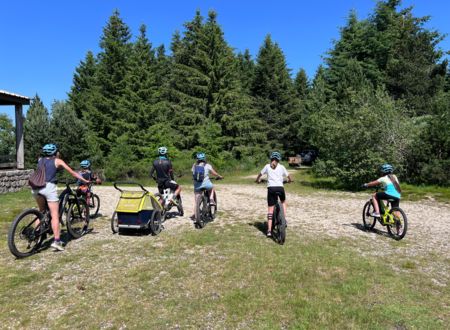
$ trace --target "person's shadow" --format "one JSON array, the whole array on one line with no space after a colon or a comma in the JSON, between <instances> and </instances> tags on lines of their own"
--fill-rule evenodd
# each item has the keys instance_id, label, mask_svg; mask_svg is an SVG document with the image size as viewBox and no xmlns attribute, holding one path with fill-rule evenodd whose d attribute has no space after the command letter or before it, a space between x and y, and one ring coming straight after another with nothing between
<instances>
[{"instance_id":1,"label":"person's shadow","mask_svg":"<svg viewBox=\"0 0 450 330\"><path fill-rule=\"evenodd\" d=\"M352 223L350 224L343 224L343 226L351 226L361 231L370 233L374 233L381 236L390 237L390 235L385 231L380 230L376 228L370 229L366 229L363 224L359 223Z\"/></svg>"},{"instance_id":2,"label":"person's shadow","mask_svg":"<svg viewBox=\"0 0 450 330\"><path fill-rule=\"evenodd\" d=\"M261 233L266 234L267 230L267 224L266 222L256 221L258 222L254 222L247 224L250 226L252 226L259 230Z\"/></svg>"}]
</instances>

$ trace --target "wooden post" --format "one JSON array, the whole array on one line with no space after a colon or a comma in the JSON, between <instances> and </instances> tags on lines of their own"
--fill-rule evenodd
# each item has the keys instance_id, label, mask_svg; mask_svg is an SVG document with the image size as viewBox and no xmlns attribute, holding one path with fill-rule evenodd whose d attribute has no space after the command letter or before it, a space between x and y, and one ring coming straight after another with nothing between
<instances>
[{"instance_id":1,"label":"wooden post","mask_svg":"<svg viewBox=\"0 0 450 330\"><path fill-rule=\"evenodd\" d=\"M23 125L23 120L22 105L20 104L16 104L15 107L16 140L16 151L17 169L24 169L24 148Z\"/></svg>"}]
</instances>

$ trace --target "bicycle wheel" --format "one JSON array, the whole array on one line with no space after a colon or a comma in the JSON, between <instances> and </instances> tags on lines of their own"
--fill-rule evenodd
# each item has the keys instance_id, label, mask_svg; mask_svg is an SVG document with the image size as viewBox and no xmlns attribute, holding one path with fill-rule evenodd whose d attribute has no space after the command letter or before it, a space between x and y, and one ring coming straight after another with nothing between
<instances>
[{"instance_id":1,"label":"bicycle wheel","mask_svg":"<svg viewBox=\"0 0 450 330\"><path fill-rule=\"evenodd\" d=\"M67 217L67 213L69 209L70 203L70 198L69 194L64 194L60 200L59 207L59 220L62 226L66 224Z\"/></svg>"},{"instance_id":2,"label":"bicycle wheel","mask_svg":"<svg viewBox=\"0 0 450 330\"><path fill-rule=\"evenodd\" d=\"M184 211L183 207L182 200L181 196L178 196L176 200L177 204L177 209L180 216L183 216L184 215Z\"/></svg>"},{"instance_id":3,"label":"bicycle wheel","mask_svg":"<svg viewBox=\"0 0 450 330\"><path fill-rule=\"evenodd\" d=\"M90 197L90 202L89 200L90 206L89 204L90 212L90 216L91 218L95 218L98 214L100 206L100 199L98 195L94 194L93 193Z\"/></svg>"},{"instance_id":4,"label":"bicycle wheel","mask_svg":"<svg viewBox=\"0 0 450 330\"><path fill-rule=\"evenodd\" d=\"M286 219L285 219L283 207L278 203L275 207L274 212L272 230L272 234L276 242L282 245L285 243L286 235Z\"/></svg>"},{"instance_id":5,"label":"bicycle wheel","mask_svg":"<svg viewBox=\"0 0 450 330\"><path fill-rule=\"evenodd\" d=\"M67 216L67 229L71 236L76 239L82 236L84 229L87 229L89 222L89 212L86 201L83 199L79 199L78 202L73 203L70 207Z\"/></svg>"},{"instance_id":6,"label":"bicycle wheel","mask_svg":"<svg viewBox=\"0 0 450 330\"><path fill-rule=\"evenodd\" d=\"M217 211L217 196L215 190L212 197L213 202L214 200L215 205L210 205L210 210L211 218L214 219L215 219Z\"/></svg>"},{"instance_id":7,"label":"bicycle wheel","mask_svg":"<svg viewBox=\"0 0 450 330\"><path fill-rule=\"evenodd\" d=\"M32 255L40 246L45 239L46 235L45 225L43 225L44 215L36 209L28 209L17 216L10 226L8 233L8 246L11 253L18 258L26 257Z\"/></svg>"},{"instance_id":8,"label":"bicycle wheel","mask_svg":"<svg viewBox=\"0 0 450 330\"><path fill-rule=\"evenodd\" d=\"M195 211L196 220L196 229L200 229L204 227L206 223L206 216L208 211L207 200L206 196L202 195L201 195L197 197L196 212Z\"/></svg>"},{"instance_id":9,"label":"bicycle wheel","mask_svg":"<svg viewBox=\"0 0 450 330\"><path fill-rule=\"evenodd\" d=\"M388 212L393 215L394 223L395 224L391 224L387 225L387 229L390 235L396 240L401 240L406 235L407 229L407 217L403 210L402 209L398 207L394 207Z\"/></svg>"},{"instance_id":10,"label":"bicycle wheel","mask_svg":"<svg viewBox=\"0 0 450 330\"><path fill-rule=\"evenodd\" d=\"M371 216L371 215L374 211L374 207L372 202L370 199L364 206L363 208L362 217L364 228L367 230L372 230L374 227L376 223L376 218Z\"/></svg>"},{"instance_id":11,"label":"bicycle wheel","mask_svg":"<svg viewBox=\"0 0 450 330\"><path fill-rule=\"evenodd\" d=\"M154 210L151 217L149 225L150 227L150 229L153 235L158 235L162 230L162 220L161 211L159 210Z\"/></svg>"},{"instance_id":12,"label":"bicycle wheel","mask_svg":"<svg viewBox=\"0 0 450 330\"><path fill-rule=\"evenodd\" d=\"M116 212L114 212L111 218L111 229L113 233L114 234L119 233L120 228L119 230L118 220L118 216Z\"/></svg>"}]
</instances>

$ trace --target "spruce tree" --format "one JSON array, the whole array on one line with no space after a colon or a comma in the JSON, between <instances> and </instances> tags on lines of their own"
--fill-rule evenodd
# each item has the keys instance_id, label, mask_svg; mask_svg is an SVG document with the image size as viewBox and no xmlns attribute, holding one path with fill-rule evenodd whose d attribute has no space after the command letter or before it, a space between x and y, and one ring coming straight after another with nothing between
<instances>
[{"instance_id":1,"label":"spruce tree","mask_svg":"<svg viewBox=\"0 0 450 330\"><path fill-rule=\"evenodd\" d=\"M14 155L15 151L15 132L13 123L11 119L5 114L0 114L0 158L3 156L9 156Z\"/></svg>"},{"instance_id":2,"label":"spruce tree","mask_svg":"<svg viewBox=\"0 0 450 330\"><path fill-rule=\"evenodd\" d=\"M307 75L305 70L303 68L298 71L294 81L294 86L296 93L297 97L303 100L305 99L308 93L309 87L309 83Z\"/></svg>"},{"instance_id":3,"label":"spruce tree","mask_svg":"<svg viewBox=\"0 0 450 330\"><path fill-rule=\"evenodd\" d=\"M26 118L24 124L24 139L25 157L26 167L35 167L36 161L40 156L42 147L46 144L55 142L49 134L49 115L48 111L43 104L39 96L36 94L31 103L26 115Z\"/></svg>"}]
</instances>

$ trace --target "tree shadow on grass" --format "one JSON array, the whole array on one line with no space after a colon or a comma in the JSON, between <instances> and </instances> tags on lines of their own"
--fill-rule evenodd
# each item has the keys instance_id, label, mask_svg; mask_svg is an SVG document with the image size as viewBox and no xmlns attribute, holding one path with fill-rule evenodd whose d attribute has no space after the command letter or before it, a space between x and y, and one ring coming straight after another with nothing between
<instances>
[{"instance_id":1,"label":"tree shadow on grass","mask_svg":"<svg viewBox=\"0 0 450 330\"><path fill-rule=\"evenodd\" d=\"M343 226L350 226L355 228L361 231L368 233L374 233L378 235L386 237L390 237L390 236L387 231L383 231L376 228L375 228L368 230L365 228L363 224L359 223L353 223L349 224L343 224Z\"/></svg>"}]
</instances>

